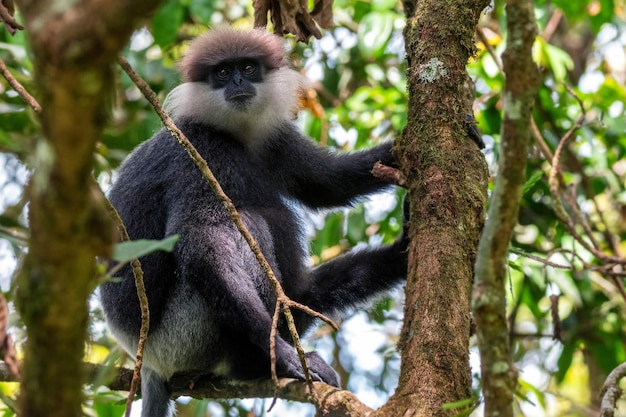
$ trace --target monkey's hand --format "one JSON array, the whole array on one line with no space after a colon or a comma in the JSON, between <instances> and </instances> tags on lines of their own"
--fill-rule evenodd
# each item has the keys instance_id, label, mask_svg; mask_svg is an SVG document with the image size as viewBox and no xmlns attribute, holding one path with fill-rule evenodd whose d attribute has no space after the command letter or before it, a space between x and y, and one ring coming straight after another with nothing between
<instances>
[{"instance_id":1,"label":"monkey's hand","mask_svg":"<svg viewBox=\"0 0 626 417\"><path fill-rule=\"evenodd\" d=\"M333 386L340 388L339 378L337 373L319 356L317 352L313 351L305 353L305 358L311 375L313 379L319 380Z\"/></svg>"},{"instance_id":2,"label":"monkey's hand","mask_svg":"<svg viewBox=\"0 0 626 417\"><path fill-rule=\"evenodd\" d=\"M305 357L309 372L313 380L323 382L336 387L340 387L338 375L315 351L305 353ZM303 380L306 379L298 356L292 349L291 354L282 357L282 364L277 364L279 367L279 376L281 376ZM279 355L278 362L281 362L281 358Z\"/></svg>"}]
</instances>

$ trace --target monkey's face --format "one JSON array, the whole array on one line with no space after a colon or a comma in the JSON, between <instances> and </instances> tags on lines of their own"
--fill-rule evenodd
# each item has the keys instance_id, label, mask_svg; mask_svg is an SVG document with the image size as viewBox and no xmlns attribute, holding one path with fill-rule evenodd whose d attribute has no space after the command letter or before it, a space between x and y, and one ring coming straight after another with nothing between
<instances>
[{"instance_id":1,"label":"monkey's face","mask_svg":"<svg viewBox=\"0 0 626 417\"><path fill-rule=\"evenodd\" d=\"M257 95L257 88L254 86L263 82L264 78L264 73L262 65L258 60L251 58L243 58L230 61L224 61L212 68L210 79L211 86L217 91L222 91L225 102L234 108L244 112L254 100Z\"/></svg>"},{"instance_id":2,"label":"monkey's face","mask_svg":"<svg viewBox=\"0 0 626 417\"><path fill-rule=\"evenodd\" d=\"M258 60L247 58L236 58L221 61L216 65L204 67L205 73L198 76L198 81L186 82L173 89L164 102L165 107L174 119L183 118L212 126L230 133L242 143L250 143L268 135L270 131L279 127L286 122L291 122L298 108L298 93L307 82L300 74L286 66L269 70Z\"/></svg>"}]
</instances>

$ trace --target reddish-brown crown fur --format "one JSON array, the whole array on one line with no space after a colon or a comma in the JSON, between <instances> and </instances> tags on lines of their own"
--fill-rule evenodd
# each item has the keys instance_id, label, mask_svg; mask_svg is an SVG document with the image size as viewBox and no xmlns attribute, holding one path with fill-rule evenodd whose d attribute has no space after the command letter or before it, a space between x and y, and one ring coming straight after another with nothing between
<instances>
[{"instance_id":1,"label":"reddish-brown crown fur","mask_svg":"<svg viewBox=\"0 0 626 417\"><path fill-rule=\"evenodd\" d=\"M227 26L211 30L195 39L191 44L186 54L179 64L179 68L185 82L206 81L211 67L225 60L240 58L256 58L268 69L278 68L288 64L285 56L284 47L282 39L261 29L245 30L236 30Z\"/></svg>"}]
</instances>

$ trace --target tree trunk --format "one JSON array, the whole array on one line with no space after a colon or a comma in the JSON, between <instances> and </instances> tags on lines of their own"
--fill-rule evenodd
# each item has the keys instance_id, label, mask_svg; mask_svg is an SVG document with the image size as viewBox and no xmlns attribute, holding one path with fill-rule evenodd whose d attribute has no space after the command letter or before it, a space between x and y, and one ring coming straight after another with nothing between
<instances>
[{"instance_id":1,"label":"tree trunk","mask_svg":"<svg viewBox=\"0 0 626 417\"><path fill-rule=\"evenodd\" d=\"M442 405L471 397L471 377L469 365L470 297L476 248L484 221L484 209L487 196L488 173L483 155L467 134L466 114L471 112L466 92L468 77L465 68L468 59L474 52L473 33L481 11L489 2L482 0L469 1L455 0L422 0L404 3L408 19L405 34L408 69L409 115L406 127L395 148L402 171L406 175L411 207L409 262L404 324L400 344L402 362L400 380L396 392L385 406L379 411L379 415L398 416L437 416L457 414L459 410L443 410Z\"/></svg>"},{"instance_id":2,"label":"tree trunk","mask_svg":"<svg viewBox=\"0 0 626 417\"><path fill-rule=\"evenodd\" d=\"M136 16L143 16L158 2L78 2L23 0L17 3L24 16L35 65L35 80L42 110L40 117L43 133L34 152L33 172L28 191L30 199L29 216L31 235L28 254L18 282L17 306L27 328L27 342L25 347L19 408L21 417L82 416L82 386L85 374L82 364L88 319L88 299L95 286L95 255L106 255L111 246L113 234L110 222L95 193L91 191L92 183L93 154L106 120L105 101L111 93L113 74L111 66L118 52L127 41L136 22Z\"/></svg>"},{"instance_id":3,"label":"tree trunk","mask_svg":"<svg viewBox=\"0 0 626 417\"><path fill-rule=\"evenodd\" d=\"M499 152L500 158L497 178L490 201L489 220L480 241L476 266L476 279L473 292L473 306L477 329L477 342L480 352L484 403L484 416L489 417L511 417L515 415L513 404L518 372L511 357L506 316L506 285L508 251L514 227L517 223L519 204L526 179L526 166L530 129L531 108L536 96L540 80L538 71L532 59L532 48L537 33L532 0L507 0L507 48L503 57L506 85L504 95L504 111Z\"/></svg>"}]
</instances>

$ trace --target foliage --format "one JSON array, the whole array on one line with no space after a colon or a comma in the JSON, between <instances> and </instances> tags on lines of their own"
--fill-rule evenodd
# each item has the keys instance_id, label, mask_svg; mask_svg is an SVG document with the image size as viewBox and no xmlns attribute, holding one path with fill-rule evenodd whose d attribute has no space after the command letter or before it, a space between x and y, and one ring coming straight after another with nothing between
<instances>
[{"instance_id":1,"label":"foliage","mask_svg":"<svg viewBox=\"0 0 626 417\"><path fill-rule=\"evenodd\" d=\"M561 189L575 200L590 231L577 222L575 229L589 241L592 236L602 253L622 258L626 252L626 106L625 5L621 0L535 1L540 33L534 48L535 61L541 66L543 78L533 115L541 138L535 138L527 166L527 180L511 249L508 299L510 331L514 361L521 370L518 400L520 413L531 415L586 415L586 410L598 408L598 391L608 372L626 360L624 295L619 290L624 273L577 241L555 210L555 199L548 182L552 155L566 132L583 116L583 122L564 151L559 164L567 189ZM310 77L326 113L320 118L305 110L299 118L304 129L311 137L337 149L354 149L399 136L407 118L402 33L404 19L397 0L335 0L335 26L311 45L292 44L294 64ZM399 366L393 343L401 322L401 295L399 290L393 297L381 301L366 314L359 313L334 336L323 326L307 342L332 356L345 385L373 407L381 404L394 388ZM206 26L225 23L251 25L251 3L244 1L167 0L144 29L137 32L123 53L161 98L180 81L174 67L190 38L202 32ZM23 167L32 164L34 142L40 130L35 115L2 79L0 81L0 177L0 272L2 289L10 301L15 259L21 256L27 229L24 214L26 202L19 198L26 179ZM400 208L395 197L384 198L349 211L311 219L313 263L321 261L362 243L390 242L400 229ZM482 18L478 52L468 68L476 86L475 116L488 144L486 155L495 173L500 137L504 77L489 49L502 53L505 35L503 2L499 1ZM109 124L96 156L98 181L106 188L120 162L133 148L160 128L159 120L128 78L120 72L116 82L116 96L111 98ZM24 31L12 36L0 29L0 55L13 75L32 93L32 65ZM120 416L123 409L124 396L89 386L89 402L84 406L89 415ZM88 360L100 362L120 355L103 329L101 314L95 306ZM256 403L227 401L210 407L214 415L245 415L250 408L264 410ZM10 415L16 384L2 383L0 389L6 408L5 415ZM194 402L185 408L185 415L204 415L206 403ZM373 346L371 351L354 355L355 344ZM20 323L13 325L19 347ZM568 205L570 216L576 212Z\"/></svg>"}]
</instances>

